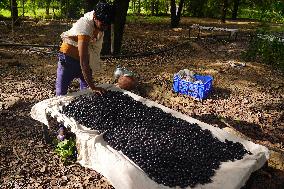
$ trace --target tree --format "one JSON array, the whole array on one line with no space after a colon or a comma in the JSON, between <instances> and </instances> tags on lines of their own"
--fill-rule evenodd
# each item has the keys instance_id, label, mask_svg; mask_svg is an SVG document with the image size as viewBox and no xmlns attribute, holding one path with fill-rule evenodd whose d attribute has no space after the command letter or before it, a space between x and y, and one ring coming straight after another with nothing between
<instances>
[{"instance_id":1,"label":"tree","mask_svg":"<svg viewBox=\"0 0 284 189\"><path fill-rule=\"evenodd\" d=\"M179 3L179 5L177 9L176 6L176 2L175 0L171 0L171 27L174 28L178 26L180 21L181 13L183 8L184 2L184 0L180 0Z\"/></svg>"},{"instance_id":2,"label":"tree","mask_svg":"<svg viewBox=\"0 0 284 189\"><path fill-rule=\"evenodd\" d=\"M155 7L155 0L151 0L151 15L153 16L154 15Z\"/></svg>"},{"instance_id":3,"label":"tree","mask_svg":"<svg viewBox=\"0 0 284 189\"><path fill-rule=\"evenodd\" d=\"M114 41L113 52L114 54L118 54L120 52L122 44L123 35L126 19L128 9L130 0L115 0L114 3L115 8L114 27Z\"/></svg>"},{"instance_id":4,"label":"tree","mask_svg":"<svg viewBox=\"0 0 284 189\"><path fill-rule=\"evenodd\" d=\"M18 15L18 5L16 0L12 0L10 1L11 5L11 13L12 23L17 25L19 24Z\"/></svg>"},{"instance_id":5,"label":"tree","mask_svg":"<svg viewBox=\"0 0 284 189\"><path fill-rule=\"evenodd\" d=\"M128 9L130 0L114 0L113 4L114 8L114 21L112 25L111 30L108 30L104 32L104 41L103 45L102 54L111 54L111 53L115 54L119 54L121 50L123 35L126 19ZM111 37L113 37L112 41ZM113 45L112 43L113 40ZM113 52L110 51L112 50Z\"/></svg>"},{"instance_id":6,"label":"tree","mask_svg":"<svg viewBox=\"0 0 284 189\"><path fill-rule=\"evenodd\" d=\"M240 2L240 0L234 0L233 3L232 18L234 20L238 19L237 18L238 10Z\"/></svg>"},{"instance_id":7,"label":"tree","mask_svg":"<svg viewBox=\"0 0 284 189\"><path fill-rule=\"evenodd\" d=\"M222 14L221 19L222 22L225 22L227 12L228 6L228 0L223 0Z\"/></svg>"}]
</instances>

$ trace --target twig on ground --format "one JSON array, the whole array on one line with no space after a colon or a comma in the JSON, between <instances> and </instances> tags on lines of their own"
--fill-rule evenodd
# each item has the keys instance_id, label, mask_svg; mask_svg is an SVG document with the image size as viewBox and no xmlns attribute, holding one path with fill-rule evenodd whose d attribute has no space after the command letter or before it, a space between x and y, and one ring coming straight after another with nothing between
<instances>
[{"instance_id":1,"label":"twig on ground","mask_svg":"<svg viewBox=\"0 0 284 189\"><path fill-rule=\"evenodd\" d=\"M14 146L13 148L13 152L19 161L24 162L18 155L17 151L16 150Z\"/></svg>"}]
</instances>

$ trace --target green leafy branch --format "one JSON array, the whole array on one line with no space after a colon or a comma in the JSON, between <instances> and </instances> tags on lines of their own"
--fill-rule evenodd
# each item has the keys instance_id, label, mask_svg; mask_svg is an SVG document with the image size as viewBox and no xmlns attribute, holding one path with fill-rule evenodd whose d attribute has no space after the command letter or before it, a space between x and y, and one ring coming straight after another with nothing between
<instances>
[{"instance_id":1,"label":"green leafy branch","mask_svg":"<svg viewBox=\"0 0 284 189\"><path fill-rule=\"evenodd\" d=\"M65 140L60 142L56 145L55 152L61 157L64 162L65 162L71 159L71 160L73 159L74 160L76 156L76 143L74 139L68 139L70 140L65 139Z\"/></svg>"}]
</instances>

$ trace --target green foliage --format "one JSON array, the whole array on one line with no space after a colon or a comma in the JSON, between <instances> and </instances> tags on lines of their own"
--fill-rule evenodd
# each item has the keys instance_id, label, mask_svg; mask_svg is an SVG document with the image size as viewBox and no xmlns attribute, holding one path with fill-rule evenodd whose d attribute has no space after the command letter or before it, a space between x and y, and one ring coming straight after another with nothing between
<instances>
[{"instance_id":1,"label":"green foliage","mask_svg":"<svg viewBox=\"0 0 284 189\"><path fill-rule=\"evenodd\" d=\"M206 6L204 6L204 16L206 17L215 18L219 18L221 14L221 8L219 7L222 7L222 3L220 1L212 0L208 0Z\"/></svg>"},{"instance_id":2,"label":"green foliage","mask_svg":"<svg viewBox=\"0 0 284 189\"><path fill-rule=\"evenodd\" d=\"M239 17L241 18L245 18L256 19L261 21L272 22L276 22L283 23L284 21L284 1L276 1L268 0L266 1L258 1L247 3L243 3L241 7L240 5Z\"/></svg>"},{"instance_id":3,"label":"green foliage","mask_svg":"<svg viewBox=\"0 0 284 189\"><path fill-rule=\"evenodd\" d=\"M253 10L248 8L246 9L241 9L241 11L239 15L240 18L245 18L256 19L261 21L272 22L276 22L283 23L284 21L284 14L281 14L281 12L276 12L272 10L260 11L262 10Z\"/></svg>"},{"instance_id":4,"label":"green foliage","mask_svg":"<svg viewBox=\"0 0 284 189\"><path fill-rule=\"evenodd\" d=\"M65 2L66 3L62 5L62 12L63 10L64 14L67 13L66 17L67 16L69 18L80 18L78 17L82 16L83 11L82 7L83 7L82 1L74 0L68 0L70 1ZM69 4L67 3L69 2Z\"/></svg>"},{"instance_id":5,"label":"green foliage","mask_svg":"<svg viewBox=\"0 0 284 189\"><path fill-rule=\"evenodd\" d=\"M188 9L189 11L191 16L196 17L203 17L205 16L204 9L206 8L208 1L209 0L203 0L197 1L191 0L190 2L189 0Z\"/></svg>"},{"instance_id":6,"label":"green foliage","mask_svg":"<svg viewBox=\"0 0 284 189\"><path fill-rule=\"evenodd\" d=\"M82 1L72 0L50 1L49 8L50 15L46 15L46 11L47 5L48 5L47 0L43 1L37 0L28 0L24 2L24 16L36 18L55 18L53 17L60 18L78 18L82 15L83 11L83 3ZM9 17L11 16L10 9L10 1L8 0L3 0L5 1L0 1L0 15L4 16L5 17ZM22 1L18 0L18 6L19 16L21 16L23 11L21 7L22 5Z\"/></svg>"},{"instance_id":7,"label":"green foliage","mask_svg":"<svg viewBox=\"0 0 284 189\"><path fill-rule=\"evenodd\" d=\"M1 16L6 17L6 18L11 16L11 12L9 10L1 9L0 10L0 18Z\"/></svg>"},{"instance_id":8,"label":"green foliage","mask_svg":"<svg viewBox=\"0 0 284 189\"><path fill-rule=\"evenodd\" d=\"M1 9L5 9L3 10L8 9L10 8L10 1L8 0L1 0L0 3L0 8L1 12L3 11ZM0 14L1 14L1 13L0 12Z\"/></svg>"},{"instance_id":9,"label":"green foliage","mask_svg":"<svg viewBox=\"0 0 284 189\"><path fill-rule=\"evenodd\" d=\"M268 64L280 69L280 70L284 71L284 39L282 39L276 36L269 33L266 33L262 31L263 32L258 32L251 42L248 49L243 55L244 59L249 61L254 60L259 60L264 63Z\"/></svg>"},{"instance_id":10,"label":"green foliage","mask_svg":"<svg viewBox=\"0 0 284 189\"><path fill-rule=\"evenodd\" d=\"M24 1L25 16L31 17L48 18L46 17L59 18L78 18L83 15L84 3L86 1L68 0L53 1L49 0L24 0L26 1L17 0L19 8ZM261 0L263 1L255 0L241 0L239 5L238 18L248 18L271 22L284 22L284 0ZM188 16L201 17L220 18L223 0L189 0L185 2L182 14ZM128 14L151 15L170 15L170 0L153 0L149 1L143 0L131 0L129 5ZM6 17L10 17L10 0L0 0L0 15ZM233 7L233 1L231 0L229 2L227 13L227 18L231 18L231 15ZM46 9L48 5L50 14L46 15ZM22 9L18 8L19 16L22 14ZM180 1L176 0L176 3Z\"/></svg>"},{"instance_id":11,"label":"green foliage","mask_svg":"<svg viewBox=\"0 0 284 189\"><path fill-rule=\"evenodd\" d=\"M75 159L76 153L76 143L74 139L68 139L70 140L65 139L64 141L59 142L56 146L55 152L61 157L64 162L68 161L69 160Z\"/></svg>"},{"instance_id":12,"label":"green foliage","mask_svg":"<svg viewBox=\"0 0 284 189\"><path fill-rule=\"evenodd\" d=\"M269 29L271 32L275 32L282 33L280 32L284 33L284 25L283 24L279 24L277 25L271 25L269 28Z\"/></svg>"}]
</instances>

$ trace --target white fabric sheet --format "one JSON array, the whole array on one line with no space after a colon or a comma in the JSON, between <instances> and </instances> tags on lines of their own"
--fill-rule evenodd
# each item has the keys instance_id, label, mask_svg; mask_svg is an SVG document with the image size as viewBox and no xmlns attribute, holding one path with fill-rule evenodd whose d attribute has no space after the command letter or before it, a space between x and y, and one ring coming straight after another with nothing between
<instances>
[{"instance_id":1,"label":"white fabric sheet","mask_svg":"<svg viewBox=\"0 0 284 189\"><path fill-rule=\"evenodd\" d=\"M74 97L82 94L91 93L87 89L86 91L74 93L64 96L56 97L42 101L33 106L31 113L32 118L48 125L47 114L51 114L53 117L57 117L57 121L63 121L65 125L71 127L71 131L76 134L77 146L79 153L78 161L81 165L95 170L105 176L116 189L169 189L169 187L159 184L150 179L138 166L120 152L113 149L104 141L102 135L99 135L97 131L91 130L79 124L73 119L60 114L59 111L64 104L68 104ZM100 86L110 90L118 90L127 94L148 106L155 106L160 108L164 111L170 113L174 116L185 120L191 123L197 123L201 128L210 130L212 134L222 141L226 139L243 144L245 148L253 153L252 155L246 155L243 159L232 162L223 162L212 178L213 182L203 185L198 184L193 188L204 189L238 189L242 187L248 179L251 173L264 165L269 156L269 152L267 148L231 134L223 130L197 120L171 109L161 105L155 102L134 94L130 92L119 89L113 85L105 84ZM174 187L177 189L180 187Z\"/></svg>"}]
</instances>

